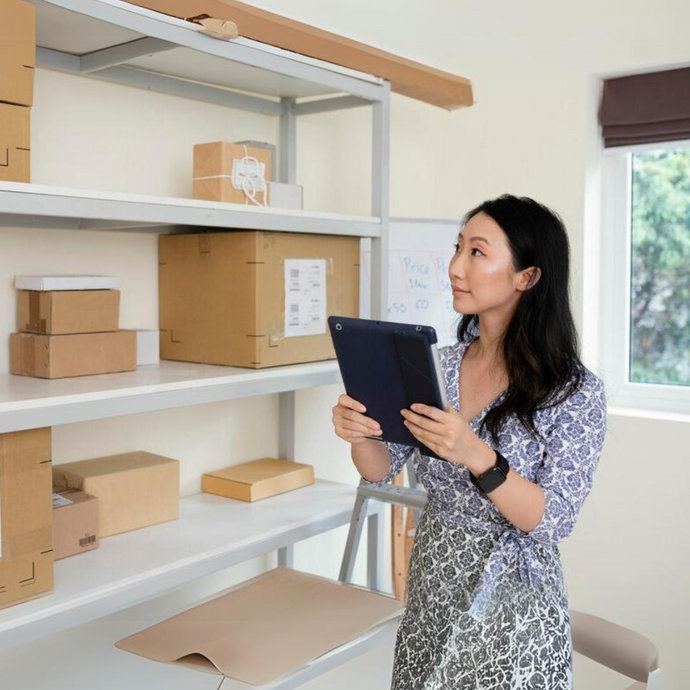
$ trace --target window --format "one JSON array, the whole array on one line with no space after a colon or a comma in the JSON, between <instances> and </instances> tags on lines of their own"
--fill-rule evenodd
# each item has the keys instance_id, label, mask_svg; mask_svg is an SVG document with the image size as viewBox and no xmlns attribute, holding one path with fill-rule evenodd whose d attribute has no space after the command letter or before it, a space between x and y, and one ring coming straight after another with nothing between
<instances>
[{"instance_id":1,"label":"window","mask_svg":"<svg viewBox=\"0 0 690 690\"><path fill-rule=\"evenodd\" d=\"M601 351L610 405L690 414L690 141L607 148L603 156L602 195L603 205L602 240Z\"/></svg>"}]
</instances>

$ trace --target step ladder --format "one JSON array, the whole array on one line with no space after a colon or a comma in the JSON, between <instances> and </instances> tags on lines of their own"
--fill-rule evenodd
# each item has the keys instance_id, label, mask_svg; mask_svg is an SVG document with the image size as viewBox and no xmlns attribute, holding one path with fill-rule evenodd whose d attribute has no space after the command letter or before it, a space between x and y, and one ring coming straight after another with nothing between
<instances>
[{"instance_id":1,"label":"step ladder","mask_svg":"<svg viewBox=\"0 0 690 690\"><path fill-rule=\"evenodd\" d=\"M410 486L406 487L390 484L375 486L360 479L339 575L339 581L346 583L351 582L365 518L369 520L368 531L367 587L374 590L385 591L382 581L382 541L379 537L383 534L383 524L378 522L384 518L380 512L367 516L369 500L374 500L391 504L406 506L414 510L415 525L419 525L419 518L427 500L427 492L419 487L414 468L414 454L405 462Z\"/></svg>"}]
</instances>

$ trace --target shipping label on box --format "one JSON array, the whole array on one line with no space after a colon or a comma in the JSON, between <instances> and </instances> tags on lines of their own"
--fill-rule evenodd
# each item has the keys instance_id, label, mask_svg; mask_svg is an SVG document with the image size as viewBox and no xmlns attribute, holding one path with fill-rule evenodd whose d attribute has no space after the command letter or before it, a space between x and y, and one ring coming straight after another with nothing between
<instances>
[{"instance_id":1,"label":"shipping label on box","mask_svg":"<svg viewBox=\"0 0 690 690\"><path fill-rule=\"evenodd\" d=\"M285 320L284 337L290 337L321 334L326 333L326 259L285 259L284 275L285 279Z\"/></svg>"}]
</instances>

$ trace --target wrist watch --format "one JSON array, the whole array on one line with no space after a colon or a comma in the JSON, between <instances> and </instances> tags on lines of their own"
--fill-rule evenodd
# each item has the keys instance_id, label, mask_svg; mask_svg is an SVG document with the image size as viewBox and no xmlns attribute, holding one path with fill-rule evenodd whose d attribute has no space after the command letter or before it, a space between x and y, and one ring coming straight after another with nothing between
<instances>
[{"instance_id":1,"label":"wrist watch","mask_svg":"<svg viewBox=\"0 0 690 690\"><path fill-rule=\"evenodd\" d=\"M470 477L472 481L483 493L487 494L495 489L499 486L506 480L509 469L509 465L506 459L498 450L494 449L497 461L495 465L485 472L476 478L470 471Z\"/></svg>"}]
</instances>

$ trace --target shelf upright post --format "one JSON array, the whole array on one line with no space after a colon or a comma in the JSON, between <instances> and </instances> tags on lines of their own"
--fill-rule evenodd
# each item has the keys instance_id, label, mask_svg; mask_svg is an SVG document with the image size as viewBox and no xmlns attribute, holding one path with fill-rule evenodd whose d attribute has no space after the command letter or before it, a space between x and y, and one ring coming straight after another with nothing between
<instances>
[{"instance_id":1,"label":"shelf upright post","mask_svg":"<svg viewBox=\"0 0 690 690\"><path fill-rule=\"evenodd\" d=\"M294 110L295 98L283 97L281 101L282 110L280 116L278 149L279 163L278 172L279 182L295 184L296 180L296 116ZM295 461L295 400L296 394L294 390L279 393L279 458ZM289 545L278 550L278 565L294 568L294 545Z\"/></svg>"}]
</instances>

